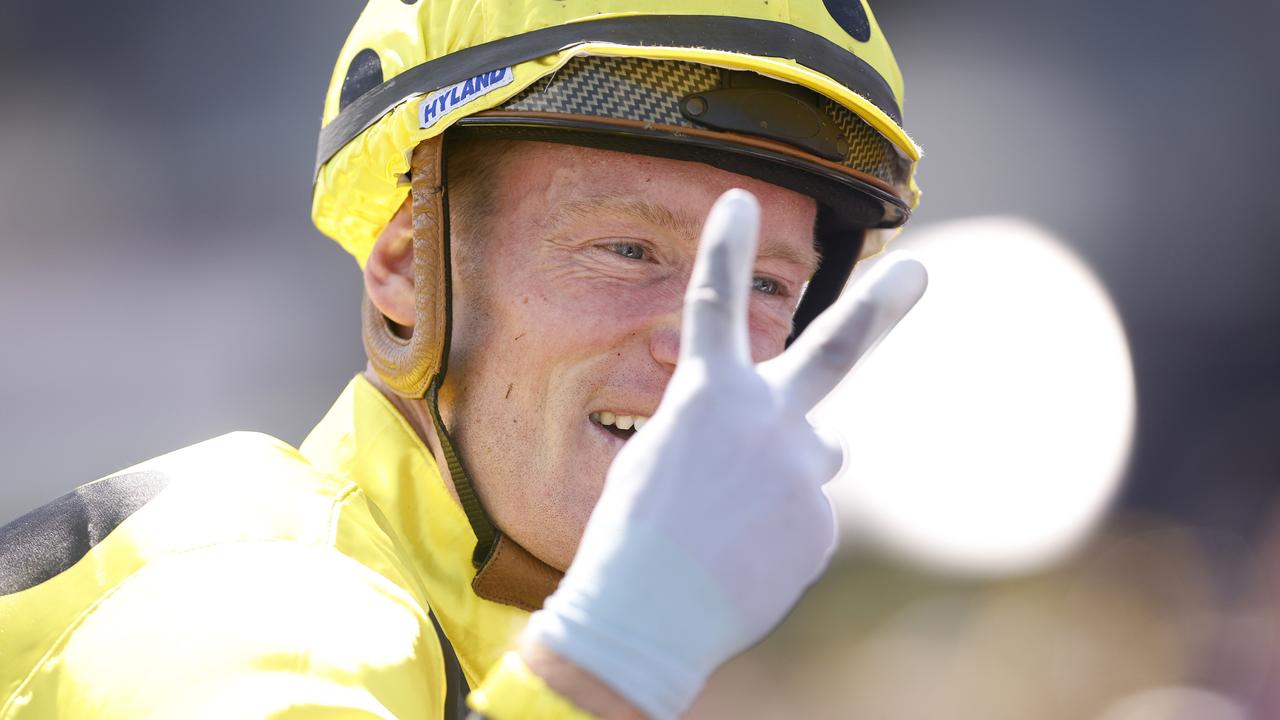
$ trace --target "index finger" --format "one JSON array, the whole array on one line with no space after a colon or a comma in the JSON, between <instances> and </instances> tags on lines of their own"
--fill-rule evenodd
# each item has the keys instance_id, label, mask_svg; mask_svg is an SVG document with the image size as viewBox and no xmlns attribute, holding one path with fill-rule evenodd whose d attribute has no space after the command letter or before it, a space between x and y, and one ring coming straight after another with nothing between
<instances>
[{"instance_id":1,"label":"index finger","mask_svg":"<svg viewBox=\"0 0 1280 720\"><path fill-rule=\"evenodd\" d=\"M725 360L746 364L750 362L747 322L747 309L751 272L754 262L760 223L760 209L755 197L745 190L733 189L723 194L716 202L705 221L693 270L684 301L680 361L694 357Z\"/></svg>"}]
</instances>

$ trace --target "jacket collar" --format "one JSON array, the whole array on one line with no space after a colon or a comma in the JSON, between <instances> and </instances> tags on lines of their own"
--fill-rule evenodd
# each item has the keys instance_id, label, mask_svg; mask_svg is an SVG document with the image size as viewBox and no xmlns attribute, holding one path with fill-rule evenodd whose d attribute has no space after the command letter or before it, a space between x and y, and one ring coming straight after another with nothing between
<instances>
[{"instance_id":1,"label":"jacket collar","mask_svg":"<svg viewBox=\"0 0 1280 720\"><path fill-rule=\"evenodd\" d=\"M475 596L471 585L476 572L471 563L471 552L476 542L462 509L451 496L431 452L389 400L362 375L355 377L299 449L315 467L355 483L383 514L409 554L410 565L418 574L427 600L454 647L468 681L474 685L511 645L529 615L526 611Z\"/></svg>"}]
</instances>

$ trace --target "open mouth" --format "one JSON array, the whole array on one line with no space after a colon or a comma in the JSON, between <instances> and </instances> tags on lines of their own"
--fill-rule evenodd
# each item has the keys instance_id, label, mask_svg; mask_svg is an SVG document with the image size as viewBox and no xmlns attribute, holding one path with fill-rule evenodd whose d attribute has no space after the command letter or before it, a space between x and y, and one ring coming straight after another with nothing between
<instances>
[{"instance_id":1,"label":"open mouth","mask_svg":"<svg viewBox=\"0 0 1280 720\"><path fill-rule=\"evenodd\" d=\"M611 434L625 441L631 438L650 418L637 415L624 415L606 411L590 413L590 419Z\"/></svg>"}]
</instances>

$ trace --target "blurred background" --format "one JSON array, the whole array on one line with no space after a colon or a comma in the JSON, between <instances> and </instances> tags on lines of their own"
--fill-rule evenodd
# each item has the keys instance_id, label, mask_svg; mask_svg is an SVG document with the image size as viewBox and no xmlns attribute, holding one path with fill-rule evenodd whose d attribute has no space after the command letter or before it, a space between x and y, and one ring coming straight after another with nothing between
<instances>
[{"instance_id":1,"label":"blurred background","mask_svg":"<svg viewBox=\"0 0 1280 720\"><path fill-rule=\"evenodd\" d=\"M1039 718L1280 718L1275 679L1280 584L1280 246L1269 179L1280 157L1280 45L1274 40L1280 9L1275 0L1170 1L881 0L873 6L906 74L906 126L927 151L919 177L926 194L915 227L990 213L1023 217L1066 241L1109 290L1131 344L1138 410L1133 454L1115 505L1098 531L1071 557L1012 575L981 577L928 570L850 546L779 631L719 673L695 710L698 717ZM359 275L353 261L309 224L309 193L320 107L335 55L362 3L312 0L94 3L0 3L0 454L0 525L82 483L150 457L233 429L255 429L297 444L364 360L358 328Z\"/></svg>"}]
</instances>

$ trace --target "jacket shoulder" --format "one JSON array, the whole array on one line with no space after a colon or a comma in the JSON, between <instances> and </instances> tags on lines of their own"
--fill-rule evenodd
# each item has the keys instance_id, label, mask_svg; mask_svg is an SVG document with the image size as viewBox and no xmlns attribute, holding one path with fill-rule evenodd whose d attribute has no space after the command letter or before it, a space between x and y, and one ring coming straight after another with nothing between
<instances>
[{"instance_id":1,"label":"jacket shoulder","mask_svg":"<svg viewBox=\"0 0 1280 720\"><path fill-rule=\"evenodd\" d=\"M119 530L147 541L141 551L180 550L185 544L217 542L220 534L238 538L256 535L305 535L305 525L326 522L326 508L343 490L343 484L311 468L292 447L272 437L256 433L237 432L175 451L79 487L0 528L0 598L28 589L65 572Z\"/></svg>"},{"instance_id":2,"label":"jacket shoulder","mask_svg":"<svg viewBox=\"0 0 1280 720\"><path fill-rule=\"evenodd\" d=\"M290 445L266 435L238 431L170 453L82 486L0 528L0 646L0 713L24 677L77 621L132 576L160 561L184 562L203 549L222 546L259 547L284 544L332 552L337 521L353 505L365 505L354 484L317 470Z\"/></svg>"},{"instance_id":3,"label":"jacket shoulder","mask_svg":"<svg viewBox=\"0 0 1280 720\"><path fill-rule=\"evenodd\" d=\"M423 609L402 588L355 559L322 546L292 542L230 542L198 548L159 559L138 570L74 620L74 632L64 633L11 691L21 707L15 717L283 717L288 716L431 717L443 701L444 671L439 648Z\"/></svg>"},{"instance_id":4,"label":"jacket shoulder","mask_svg":"<svg viewBox=\"0 0 1280 720\"><path fill-rule=\"evenodd\" d=\"M328 543L338 507L357 490L353 482L331 475L313 466L303 455L287 443L262 433L235 432L164 455L124 471L159 475L167 479L167 486L148 506L147 529L179 546L233 540L291 540L321 544Z\"/></svg>"}]
</instances>

